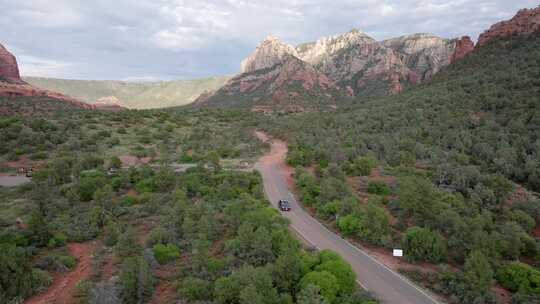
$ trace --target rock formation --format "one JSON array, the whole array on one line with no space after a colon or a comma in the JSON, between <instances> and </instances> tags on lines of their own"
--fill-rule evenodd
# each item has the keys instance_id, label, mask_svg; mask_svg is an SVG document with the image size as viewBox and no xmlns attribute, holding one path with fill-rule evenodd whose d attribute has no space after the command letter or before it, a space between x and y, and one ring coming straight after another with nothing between
<instances>
[{"instance_id":1,"label":"rock formation","mask_svg":"<svg viewBox=\"0 0 540 304\"><path fill-rule=\"evenodd\" d=\"M277 64L282 62L291 56L297 56L296 50L293 47L282 42L276 37L269 35L255 50L249 57L242 61L241 66L241 73L247 73L266 68L269 68Z\"/></svg>"},{"instance_id":2,"label":"rock formation","mask_svg":"<svg viewBox=\"0 0 540 304\"><path fill-rule=\"evenodd\" d=\"M490 29L481 34L478 40L477 46L480 47L486 44L490 40L496 37L506 37L515 34L530 34L540 29L540 6L532 9L522 9L510 20L497 23L491 26Z\"/></svg>"},{"instance_id":3,"label":"rock formation","mask_svg":"<svg viewBox=\"0 0 540 304\"><path fill-rule=\"evenodd\" d=\"M115 105L109 104L101 106L90 105L72 97L56 92L35 87L21 80L16 57L8 51L0 43L0 96L11 97L40 97L54 99L69 103L79 108L86 109L93 109L116 110L120 108Z\"/></svg>"},{"instance_id":4,"label":"rock formation","mask_svg":"<svg viewBox=\"0 0 540 304\"><path fill-rule=\"evenodd\" d=\"M382 45L395 51L409 70L408 74L413 85L423 81L428 80L443 67L450 64L450 59L454 51L456 44L456 40L450 39L444 39L430 34L422 33L404 36L383 41Z\"/></svg>"},{"instance_id":5,"label":"rock formation","mask_svg":"<svg viewBox=\"0 0 540 304\"><path fill-rule=\"evenodd\" d=\"M7 81L15 83L21 83L21 81L17 61L14 55L9 52L4 46L0 44L0 79L2 78Z\"/></svg>"},{"instance_id":6,"label":"rock formation","mask_svg":"<svg viewBox=\"0 0 540 304\"><path fill-rule=\"evenodd\" d=\"M463 36L461 39L457 40L456 45L454 52L451 57L450 62L453 63L461 59L474 50L474 43L469 36Z\"/></svg>"},{"instance_id":7,"label":"rock formation","mask_svg":"<svg viewBox=\"0 0 540 304\"><path fill-rule=\"evenodd\" d=\"M232 78L220 89L215 92L205 94L197 100L197 104L208 106L218 106L223 104L248 107L255 111L269 111L269 109L284 112L295 112L328 109L334 109L340 101L347 97L345 92L334 84L332 80L325 75L319 72L311 65L293 56L284 57L282 62L276 64L271 67L244 73Z\"/></svg>"}]
</instances>

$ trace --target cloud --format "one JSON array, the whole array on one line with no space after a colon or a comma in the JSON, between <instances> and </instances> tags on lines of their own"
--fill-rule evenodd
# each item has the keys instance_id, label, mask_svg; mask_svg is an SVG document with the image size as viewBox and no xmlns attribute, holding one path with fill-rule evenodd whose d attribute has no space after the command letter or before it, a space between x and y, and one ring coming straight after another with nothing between
<instances>
[{"instance_id":1,"label":"cloud","mask_svg":"<svg viewBox=\"0 0 540 304\"><path fill-rule=\"evenodd\" d=\"M43 77L49 77L60 78L69 77L73 72L73 68L76 66L72 63L52 60L33 56L26 55L18 56L18 60L20 67L20 71L22 75L29 75Z\"/></svg>"},{"instance_id":2,"label":"cloud","mask_svg":"<svg viewBox=\"0 0 540 304\"><path fill-rule=\"evenodd\" d=\"M272 34L291 44L296 44L358 28L379 40L410 33L427 32L444 37L452 38L468 34L474 38L493 23L513 16L519 8L538 6L537 0L303 0L83 0L36 0L28 1L0 0L2 10L0 42L16 47L15 55L19 57L23 74L89 79L123 79L139 75L150 75L154 78L167 79L196 77L214 74L235 74L241 62L267 34Z\"/></svg>"}]
</instances>

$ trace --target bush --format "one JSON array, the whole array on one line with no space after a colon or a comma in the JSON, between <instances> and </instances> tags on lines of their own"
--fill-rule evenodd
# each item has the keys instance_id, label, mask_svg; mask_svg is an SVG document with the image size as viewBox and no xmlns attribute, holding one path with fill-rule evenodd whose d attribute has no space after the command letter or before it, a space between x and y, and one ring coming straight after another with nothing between
<instances>
[{"instance_id":1,"label":"bush","mask_svg":"<svg viewBox=\"0 0 540 304\"><path fill-rule=\"evenodd\" d=\"M314 271L308 273L301 279L300 284L301 289L304 289L311 285L317 286L320 290L320 294L324 297L324 299L330 303L334 302L338 293L340 289L340 286L337 279L334 275L327 271Z\"/></svg>"},{"instance_id":2,"label":"bush","mask_svg":"<svg viewBox=\"0 0 540 304\"><path fill-rule=\"evenodd\" d=\"M440 234L425 228L417 227L412 227L406 230L402 243L405 258L410 261L418 261L441 262L446 256L446 245L444 240Z\"/></svg>"},{"instance_id":3,"label":"bush","mask_svg":"<svg viewBox=\"0 0 540 304\"><path fill-rule=\"evenodd\" d=\"M326 271L330 273L335 276L338 282L340 289L340 294L349 294L353 292L356 286L356 275L349 264L343 260L338 260L328 261L319 265L314 269L317 271Z\"/></svg>"},{"instance_id":4,"label":"bush","mask_svg":"<svg viewBox=\"0 0 540 304\"><path fill-rule=\"evenodd\" d=\"M136 256L134 257L129 257L125 259L122 265L120 275L120 284L122 287L122 298L124 299L124 303L134 304L143 302L152 296L153 290L154 279L147 263L141 256Z\"/></svg>"},{"instance_id":5,"label":"bush","mask_svg":"<svg viewBox=\"0 0 540 304\"><path fill-rule=\"evenodd\" d=\"M360 226L360 220L357 216L353 214L350 214L339 218L337 225L340 231L346 236L352 236L356 234L357 233Z\"/></svg>"},{"instance_id":6,"label":"bush","mask_svg":"<svg viewBox=\"0 0 540 304\"><path fill-rule=\"evenodd\" d=\"M133 197L128 195L124 195L121 200L122 205L129 206L131 206L137 204L137 199Z\"/></svg>"},{"instance_id":7,"label":"bush","mask_svg":"<svg viewBox=\"0 0 540 304\"><path fill-rule=\"evenodd\" d=\"M373 194L382 195L386 195L390 194L390 189L384 182L378 181L370 181L368 184L367 191L368 193Z\"/></svg>"},{"instance_id":8,"label":"bush","mask_svg":"<svg viewBox=\"0 0 540 304\"><path fill-rule=\"evenodd\" d=\"M213 291L213 287L211 282L198 278L188 277L182 281L179 291L179 294L184 298L190 301L202 301L207 300L212 298Z\"/></svg>"},{"instance_id":9,"label":"bush","mask_svg":"<svg viewBox=\"0 0 540 304\"><path fill-rule=\"evenodd\" d=\"M103 172L97 171L88 171L82 173L79 184L79 192L80 200L84 202L92 200L94 194L96 190L101 188L105 186L107 182L106 177Z\"/></svg>"},{"instance_id":10,"label":"bush","mask_svg":"<svg viewBox=\"0 0 540 304\"><path fill-rule=\"evenodd\" d=\"M540 294L540 271L526 264L522 263L518 261L514 261L507 264L503 266L500 270L497 275L497 279L502 286L514 292L521 291L529 293Z\"/></svg>"},{"instance_id":11,"label":"bush","mask_svg":"<svg viewBox=\"0 0 540 304\"><path fill-rule=\"evenodd\" d=\"M169 244L165 245L161 244L157 244L153 246L153 249L154 255L157 261L161 264L165 264L179 257L179 250L177 246L173 244Z\"/></svg>"}]
</instances>

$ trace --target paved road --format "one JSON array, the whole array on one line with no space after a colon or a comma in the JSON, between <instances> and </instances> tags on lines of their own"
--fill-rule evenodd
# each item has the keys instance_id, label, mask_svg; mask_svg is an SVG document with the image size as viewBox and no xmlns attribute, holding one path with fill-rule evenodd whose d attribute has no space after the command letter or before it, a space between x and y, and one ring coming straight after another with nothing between
<instances>
[{"instance_id":1,"label":"paved road","mask_svg":"<svg viewBox=\"0 0 540 304\"><path fill-rule=\"evenodd\" d=\"M28 178L25 176L0 176L0 186L7 187L12 187L21 185L30 182L30 178Z\"/></svg>"},{"instance_id":2,"label":"paved road","mask_svg":"<svg viewBox=\"0 0 540 304\"><path fill-rule=\"evenodd\" d=\"M292 211L283 213L290 221L293 230L312 245L319 249L331 249L341 254L352 266L357 275L359 283L362 287L373 293L382 303L395 304L434 304L439 303L425 292L417 287L401 276L380 263L360 249L351 244L323 226L300 207L288 188L285 179L283 167L286 150L286 144L280 141L272 141L272 150L269 154L261 158L255 168L260 171L263 178L265 194L276 208L279 199L287 199L291 202Z\"/></svg>"}]
</instances>

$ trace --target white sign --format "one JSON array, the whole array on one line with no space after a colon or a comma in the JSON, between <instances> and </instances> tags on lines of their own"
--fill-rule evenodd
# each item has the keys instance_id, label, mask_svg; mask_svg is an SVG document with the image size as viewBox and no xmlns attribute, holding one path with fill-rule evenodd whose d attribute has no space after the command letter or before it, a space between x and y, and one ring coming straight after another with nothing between
<instances>
[{"instance_id":1,"label":"white sign","mask_svg":"<svg viewBox=\"0 0 540 304\"><path fill-rule=\"evenodd\" d=\"M403 250L399 249L393 249L393 256L396 257L402 257L403 255Z\"/></svg>"}]
</instances>

